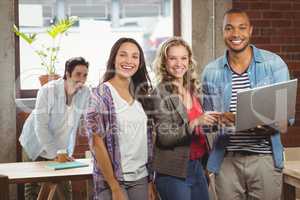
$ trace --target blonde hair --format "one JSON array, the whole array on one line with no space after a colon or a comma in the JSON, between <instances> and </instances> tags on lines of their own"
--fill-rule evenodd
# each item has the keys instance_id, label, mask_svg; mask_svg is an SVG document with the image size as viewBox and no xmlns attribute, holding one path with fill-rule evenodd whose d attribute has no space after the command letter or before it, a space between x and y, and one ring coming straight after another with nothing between
<instances>
[{"instance_id":1,"label":"blonde hair","mask_svg":"<svg viewBox=\"0 0 300 200\"><path fill-rule=\"evenodd\" d=\"M184 74L183 79L183 83L184 87L188 89L192 94L198 93L199 91L199 83L195 69L197 65L196 61L194 60L192 50L188 43L185 41L180 37L171 37L162 44L157 52L156 57L153 63L153 64L155 71L156 77L158 78L158 82L159 84L163 83L167 83L172 85L171 92L174 92L178 93L178 89L177 88L172 82L175 78L167 71L166 67L166 63L168 50L172 47L177 46L181 46L185 47L188 52L189 65L188 68L187 72Z\"/></svg>"}]
</instances>

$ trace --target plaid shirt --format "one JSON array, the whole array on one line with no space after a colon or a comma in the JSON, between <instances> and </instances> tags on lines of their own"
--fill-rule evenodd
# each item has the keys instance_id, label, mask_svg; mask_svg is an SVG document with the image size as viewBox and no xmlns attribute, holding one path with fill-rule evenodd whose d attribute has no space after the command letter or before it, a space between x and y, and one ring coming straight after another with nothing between
<instances>
[{"instance_id":1,"label":"plaid shirt","mask_svg":"<svg viewBox=\"0 0 300 200\"><path fill-rule=\"evenodd\" d=\"M100 135L104 140L109 155L112 163L113 169L115 176L118 181L124 181L123 176L121 165L121 161L120 146L119 146L117 121L115 108L112 96L109 87L104 84L100 84L97 88L94 89L91 95L89 105L87 110L86 119L87 131L89 136L89 140L90 148L92 145L92 135L95 134ZM93 173L94 185L94 199L98 199L100 192L107 188L107 184L104 179L103 174L97 166L96 160L95 153L91 147L94 163ZM152 133L152 127L148 125L148 163L147 167L150 175L151 173L149 164L152 159L153 154Z\"/></svg>"}]
</instances>

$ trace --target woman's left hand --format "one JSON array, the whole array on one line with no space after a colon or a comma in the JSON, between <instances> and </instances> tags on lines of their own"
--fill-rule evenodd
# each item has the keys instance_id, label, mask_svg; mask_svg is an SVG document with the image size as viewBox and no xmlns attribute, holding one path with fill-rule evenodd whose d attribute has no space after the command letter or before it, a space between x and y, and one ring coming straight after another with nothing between
<instances>
[{"instance_id":1,"label":"woman's left hand","mask_svg":"<svg viewBox=\"0 0 300 200\"><path fill-rule=\"evenodd\" d=\"M207 125L212 125L217 123L219 119L221 114L220 112L212 111L208 111L206 112L205 112L199 117L192 121L191 120L189 124L191 128L192 129L193 129L198 126Z\"/></svg>"}]
</instances>

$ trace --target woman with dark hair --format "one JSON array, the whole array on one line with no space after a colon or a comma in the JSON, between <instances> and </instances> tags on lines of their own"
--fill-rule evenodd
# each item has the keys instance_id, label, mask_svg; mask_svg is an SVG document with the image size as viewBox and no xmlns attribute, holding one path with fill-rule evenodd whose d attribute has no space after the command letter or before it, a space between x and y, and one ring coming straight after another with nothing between
<instances>
[{"instance_id":1,"label":"woman with dark hair","mask_svg":"<svg viewBox=\"0 0 300 200\"><path fill-rule=\"evenodd\" d=\"M153 169L157 172L156 185L162 200L208 200L208 190L206 178L204 174L204 168L203 164L208 153L208 146L201 127L203 125L211 125L217 122L217 112L204 112L201 105L199 85L195 71L196 64L193 58L190 46L182 39L178 37L173 37L164 42L158 52L153 66L157 69L158 85L154 92L155 124L157 137L154 154Z\"/></svg>"},{"instance_id":2,"label":"woman with dark hair","mask_svg":"<svg viewBox=\"0 0 300 200\"><path fill-rule=\"evenodd\" d=\"M148 118L144 110L145 105L143 103L151 88L150 80L146 68L144 56L143 52L140 46L134 39L128 38L121 38L112 47L104 76L102 81L98 87L92 93L86 117L90 148L94 159L94 170L93 174L94 182L94 199L109 200L145 200L151 195L152 187L148 182L150 173L149 170L149 165L152 155L152 136L151 127L147 127Z\"/></svg>"}]
</instances>

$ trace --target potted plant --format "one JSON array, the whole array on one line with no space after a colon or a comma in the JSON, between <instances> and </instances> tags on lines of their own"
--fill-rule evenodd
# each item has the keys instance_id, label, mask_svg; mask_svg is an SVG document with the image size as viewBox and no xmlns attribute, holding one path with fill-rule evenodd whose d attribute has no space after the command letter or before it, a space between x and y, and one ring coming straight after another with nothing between
<instances>
[{"instance_id":1,"label":"potted plant","mask_svg":"<svg viewBox=\"0 0 300 200\"><path fill-rule=\"evenodd\" d=\"M28 43L33 49L35 53L40 59L40 63L42 67L46 70L47 74L39 77L41 84L42 85L46 83L51 80L57 79L61 76L57 75L55 66L58 62L58 54L60 50L61 36L71 27L75 24L78 19L77 17L69 17L64 19L59 20L53 25L48 28L46 32L50 39L50 43L43 43L38 46L34 45L38 37L38 33L25 33L20 31L18 27L14 24L13 29L14 33Z\"/></svg>"}]
</instances>

